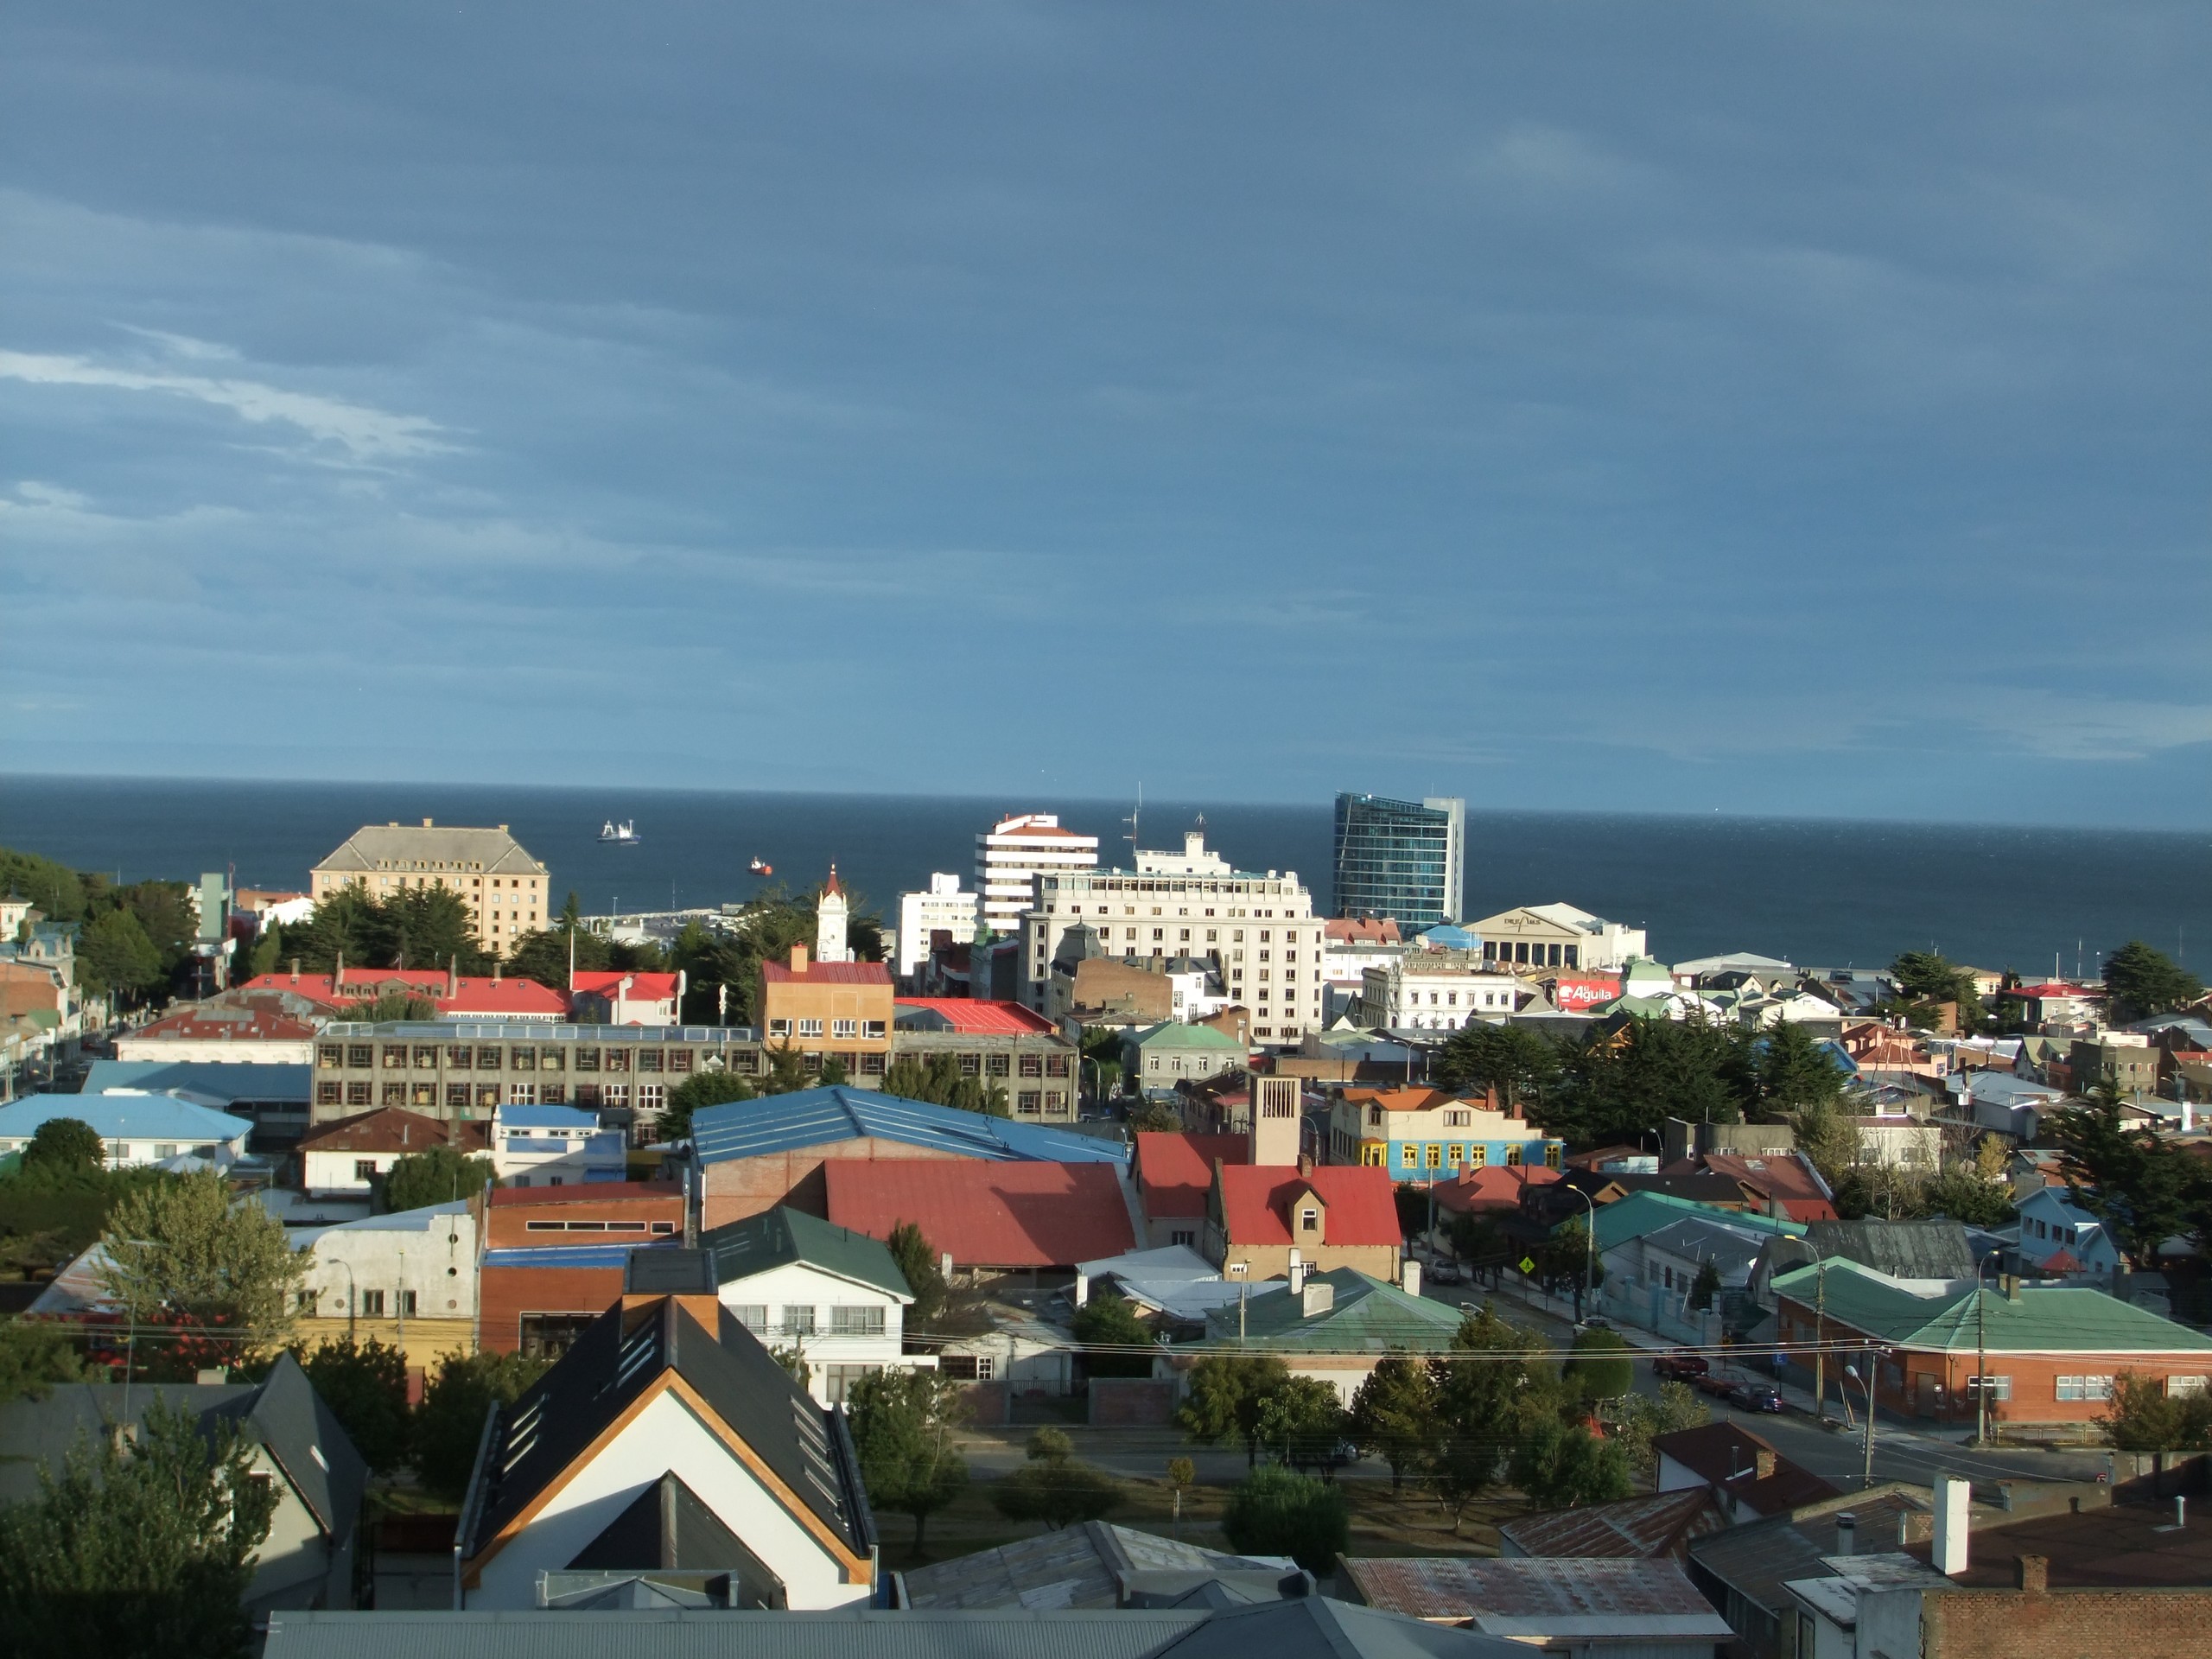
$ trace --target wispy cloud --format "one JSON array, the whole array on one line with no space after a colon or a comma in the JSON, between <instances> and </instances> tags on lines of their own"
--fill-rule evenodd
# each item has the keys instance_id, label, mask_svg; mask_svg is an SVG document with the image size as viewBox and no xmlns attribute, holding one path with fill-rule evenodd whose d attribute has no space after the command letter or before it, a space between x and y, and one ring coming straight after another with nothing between
<instances>
[{"instance_id":1,"label":"wispy cloud","mask_svg":"<svg viewBox=\"0 0 2212 1659\"><path fill-rule=\"evenodd\" d=\"M327 396L287 389L261 381L105 365L86 357L0 350L0 378L42 386L86 388L175 396L229 410L251 424L286 424L357 463L386 462L450 451L454 447L442 437L446 429L425 416L397 414Z\"/></svg>"}]
</instances>

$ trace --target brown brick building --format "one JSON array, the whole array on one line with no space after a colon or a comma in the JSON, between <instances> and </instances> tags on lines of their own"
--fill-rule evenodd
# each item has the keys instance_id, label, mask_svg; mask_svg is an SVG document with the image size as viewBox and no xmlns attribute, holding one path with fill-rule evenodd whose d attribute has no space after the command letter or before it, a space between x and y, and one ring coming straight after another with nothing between
<instances>
[{"instance_id":1,"label":"brown brick building","mask_svg":"<svg viewBox=\"0 0 2212 1659\"><path fill-rule=\"evenodd\" d=\"M551 1188L496 1189L482 1208L484 1247L479 1285L480 1347L494 1352L558 1353L582 1330L621 1298L626 1265L631 1248L680 1242L683 1232L683 1189L670 1182L623 1182Z\"/></svg>"}]
</instances>

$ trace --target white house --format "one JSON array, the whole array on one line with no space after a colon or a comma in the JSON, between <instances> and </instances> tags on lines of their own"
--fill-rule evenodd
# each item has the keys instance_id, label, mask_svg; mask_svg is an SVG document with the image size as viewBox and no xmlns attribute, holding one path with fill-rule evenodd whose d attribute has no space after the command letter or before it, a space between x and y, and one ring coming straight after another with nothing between
<instances>
[{"instance_id":1,"label":"white house","mask_svg":"<svg viewBox=\"0 0 2212 1659\"><path fill-rule=\"evenodd\" d=\"M404 1351L410 1365L429 1367L443 1351L469 1351L475 1344L478 1304L478 1223L466 1195L461 1200L325 1226L289 1230L288 1237L295 1250L311 1251L309 1272L301 1286L300 1334L311 1344L323 1339L372 1338Z\"/></svg>"},{"instance_id":2,"label":"white house","mask_svg":"<svg viewBox=\"0 0 2212 1659\"><path fill-rule=\"evenodd\" d=\"M712 1230L701 1236L700 1246L713 1262L719 1299L744 1327L769 1346L795 1351L809 1367L808 1388L824 1406L842 1404L852 1384L868 1373L902 1364L904 1311L914 1300L895 1261L883 1243L792 1208L779 1207Z\"/></svg>"},{"instance_id":3,"label":"white house","mask_svg":"<svg viewBox=\"0 0 2212 1659\"><path fill-rule=\"evenodd\" d=\"M466 1156L478 1156L487 1151L486 1128L480 1121L451 1123L397 1108L384 1108L320 1126L303 1137L299 1146L304 1192L311 1198L371 1198L376 1179L387 1173L403 1158L422 1154L436 1147L448 1147Z\"/></svg>"},{"instance_id":4,"label":"white house","mask_svg":"<svg viewBox=\"0 0 2212 1659\"><path fill-rule=\"evenodd\" d=\"M73 1119L88 1124L101 1141L106 1162L111 1168L159 1164L184 1155L228 1160L243 1154L254 1126L250 1120L218 1111L204 1102L178 1091L117 1090L93 1095L33 1095L0 1108L0 1154L24 1150L42 1124L51 1119Z\"/></svg>"},{"instance_id":5,"label":"white house","mask_svg":"<svg viewBox=\"0 0 2212 1659\"><path fill-rule=\"evenodd\" d=\"M558 1185L625 1179L626 1169L626 1140L620 1129L601 1129L596 1113L573 1108L505 1103L496 1108L492 1120L490 1150L495 1172L502 1181L512 1186Z\"/></svg>"},{"instance_id":6,"label":"white house","mask_svg":"<svg viewBox=\"0 0 2212 1659\"><path fill-rule=\"evenodd\" d=\"M1410 952L1391 963L1363 969L1362 996L1350 1014L1357 1023L1371 1028L1394 1030L1458 1030L1475 1020L1500 1020L1510 1016L1518 1004L1521 982L1510 974L1491 969L1464 952Z\"/></svg>"},{"instance_id":7,"label":"white house","mask_svg":"<svg viewBox=\"0 0 2212 1659\"><path fill-rule=\"evenodd\" d=\"M583 1332L548 1372L488 1422L456 1531L454 1605L472 1611L563 1606L607 1595L665 1599L663 1582L733 1606L811 1611L868 1604L875 1594L877 1538L842 1410L820 1406L716 1299L705 1251L658 1249L632 1254L622 1300ZM655 1294L648 1285L683 1287Z\"/></svg>"},{"instance_id":8,"label":"white house","mask_svg":"<svg viewBox=\"0 0 2212 1659\"><path fill-rule=\"evenodd\" d=\"M927 958L933 932L945 931L957 942L970 942L976 932L979 894L962 891L958 874L931 873L927 891L902 893L899 896L897 930L896 972L900 980L912 980Z\"/></svg>"},{"instance_id":9,"label":"white house","mask_svg":"<svg viewBox=\"0 0 2212 1659\"><path fill-rule=\"evenodd\" d=\"M2023 1262L2042 1271L2109 1273L2122 1265L2120 1253L2099 1218L2074 1203L2064 1187L2045 1186L2020 1201L2018 1206L2020 1230L2019 1253Z\"/></svg>"},{"instance_id":10,"label":"white house","mask_svg":"<svg viewBox=\"0 0 2212 1659\"><path fill-rule=\"evenodd\" d=\"M682 972L596 971L572 973L569 990L571 1015L580 1023L616 1026L670 1027L678 1023L686 977Z\"/></svg>"}]
</instances>

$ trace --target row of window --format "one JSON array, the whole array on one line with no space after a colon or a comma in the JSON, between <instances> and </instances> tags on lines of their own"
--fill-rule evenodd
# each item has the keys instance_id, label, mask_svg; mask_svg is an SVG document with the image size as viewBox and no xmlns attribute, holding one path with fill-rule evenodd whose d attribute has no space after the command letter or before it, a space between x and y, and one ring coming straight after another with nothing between
<instances>
[{"instance_id":1,"label":"row of window","mask_svg":"<svg viewBox=\"0 0 2212 1659\"><path fill-rule=\"evenodd\" d=\"M1485 960L1529 965L1575 968L1579 966L1579 947L1573 944L1517 941L1484 941L1483 954Z\"/></svg>"},{"instance_id":2,"label":"row of window","mask_svg":"<svg viewBox=\"0 0 2212 1659\"><path fill-rule=\"evenodd\" d=\"M1400 1146L1398 1165L1405 1170L1483 1167L1488 1164L1489 1148L1485 1143L1406 1143ZM1362 1163L1371 1166L1388 1166L1387 1147L1378 1143L1364 1143L1361 1149ZM1518 1166L1524 1162L1524 1146L1510 1142L1504 1147L1503 1166ZM1560 1167L1562 1148L1554 1142L1543 1147L1544 1162L1548 1167Z\"/></svg>"},{"instance_id":3,"label":"row of window","mask_svg":"<svg viewBox=\"0 0 2212 1659\"><path fill-rule=\"evenodd\" d=\"M1471 1127L1472 1109L1446 1109L1442 1115L1444 1125L1448 1128ZM1368 1109L1367 1122L1371 1127L1383 1127L1388 1115L1384 1108L1378 1104L1370 1104Z\"/></svg>"},{"instance_id":4,"label":"row of window","mask_svg":"<svg viewBox=\"0 0 2212 1659\"><path fill-rule=\"evenodd\" d=\"M887 1033L886 1021L838 1018L830 1020L825 1034L823 1019L812 1017L774 1018L767 1021L770 1038L821 1038L826 1035L837 1039L882 1040Z\"/></svg>"},{"instance_id":5,"label":"row of window","mask_svg":"<svg viewBox=\"0 0 2212 1659\"><path fill-rule=\"evenodd\" d=\"M1486 1007L1504 1007L1510 1009L1513 1005L1511 992L1484 992L1478 1005L1475 992L1468 991L1466 1006L1471 1008L1478 1006ZM1459 993L1456 990L1441 993L1441 1004L1439 991L1428 991L1427 1006L1456 1007L1459 1002ZM1416 990L1405 994L1404 1007L1420 1007L1421 993Z\"/></svg>"},{"instance_id":6,"label":"row of window","mask_svg":"<svg viewBox=\"0 0 2212 1659\"><path fill-rule=\"evenodd\" d=\"M777 1323L770 1323L771 1308L765 1305L733 1305L730 1312L747 1330L765 1340L813 1337L825 1332L818 1319L821 1310L813 1305L788 1305L773 1310L779 1317ZM880 1337L886 1334L886 1310L880 1306L830 1306L825 1334L834 1337L854 1338Z\"/></svg>"},{"instance_id":7,"label":"row of window","mask_svg":"<svg viewBox=\"0 0 2212 1659\"><path fill-rule=\"evenodd\" d=\"M690 1072L694 1069L695 1050L683 1047L616 1047L514 1045L326 1043L318 1046L316 1061L319 1069L438 1070L460 1071L563 1071L570 1068L581 1072Z\"/></svg>"},{"instance_id":8,"label":"row of window","mask_svg":"<svg viewBox=\"0 0 2212 1659\"><path fill-rule=\"evenodd\" d=\"M652 1235L669 1235L676 1230L672 1221L582 1220L530 1220L525 1223L525 1231L534 1233L649 1233Z\"/></svg>"},{"instance_id":9,"label":"row of window","mask_svg":"<svg viewBox=\"0 0 2212 1659\"><path fill-rule=\"evenodd\" d=\"M435 1109L442 1103L448 1110L490 1109L502 1103L518 1105L575 1105L580 1108L624 1107L632 1103L628 1085L577 1084L572 1103L567 1085L522 1084L480 1084L385 1083L379 1086L366 1081L321 1080L316 1084L316 1105ZM639 1084L635 1102L639 1111L658 1111L665 1101L666 1084Z\"/></svg>"}]
</instances>

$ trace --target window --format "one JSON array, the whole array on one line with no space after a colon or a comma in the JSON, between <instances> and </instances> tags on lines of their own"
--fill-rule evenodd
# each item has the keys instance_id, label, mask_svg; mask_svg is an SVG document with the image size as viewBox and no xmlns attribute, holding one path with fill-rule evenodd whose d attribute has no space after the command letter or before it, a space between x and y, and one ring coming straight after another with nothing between
<instances>
[{"instance_id":1,"label":"window","mask_svg":"<svg viewBox=\"0 0 2212 1659\"><path fill-rule=\"evenodd\" d=\"M1464 1110L1449 1110L1445 1115L1445 1122L1446 1127L1463 1128L1471 1126L1471 1112Z\"/></svg>"},{"instance_id":2,"label":"window","mask_svg":"<svg viewBox=\"0 0 2212 1659\"><path fill-rule=\"evenodd\" d=\"M445 1093L445 1104L448 1109L463 1109L469 1104L470 1089L467 1084L453 1083L446 1085Z\"/></svg>"},{"instance_id":3,"label":"window","mask_svg":"<svg viewBox=\"0 0 2212 1659\"><path fill-rule=\"evenodd\" d=\"M1465 1148L1462 1144L1455 1142L1446 1145L1446 1159L1449 1165L1456 1169L1464 1162Z\"/></svg>"},{"instance_id":4,"label":"window","mask_svg":"<svg viewBox=\"0 0 2212 1659\"><path fill-rule=\"evenodd\" d=\"M437 1050L435 1046L415 1046L412 1050L412 1064L415 1069L424 1070L435 1070L437 1064Z\"/></svg>"},{"instance_id":5,"label":"window","mask_svg":"<svg viewBox=\"0 0 2212 1659\"><path fill-rule=\"evenodd\" d=\"M468 1046L448 1046L447 1052L447 1066L452 1070L467 1070L472 1067L472 1048Z\"/></svg>"},{"instance_id":6,"label":"window","mask_svg":"<svg viewBox=\"0 0 2212 1659\"><path fill-rule=\"evenodd\" d=\"M863 1053L860 1058L861 1062L860 1070L862 1074L880 1077L885 1074L887 1068L887 1056L880 1052Z\"/></svg>"},{"instance_id":7,"label":"window","mask_svg":"<svg viewBox=\"0 0 2212 1659\"><path fill-rule=\"evenodd\" d=\"M367 1107L372 1104L372 1084L365 1081L357 1081L346 1083L346 1104Z\"/></svg>"},{"instance_id":8,"label":"window","mask_svg":"<svg viewBox=\"0 0 2212 1659\"><path fill-rule=\"evenodd\" d=\"M2061 1375L2056 1379L2056 1397L2061 1401L2106 1401L2111 1399L2113 1380L2110 1376L2087 1375L2075 1376ZM1999 1398L2008 1397L2001 1393Z\"/></svg>"},{"instance_id":9,"label":"window","mask_svg":"<svg viewBox=\"0 0 2212 1659\"><path fill-rule=\"evenodd\" d=\"M610 1047L603 1052L604 1071L610 1072L627 1072L630 1069L630 1054L628 1050Z\"/></svg>"},{"instance_id":10,"label":"window","mask_svg":"<svg viewBox=\"0 0 2212 1659\"><path fill-rule=\"evenodd\" d=\"M837 1306L831 1308L831 1335L844 1337L882 1337L885 1333L885 1310L880 1306Z\"/></svg>"},{"instance_id":11,"label":"window","mask_svg":"<svg viewBox=\"0 0 2212 1659\"><path fill-rule=\"evenodd\" d=\"M1065 1078L1069 1076L1069 1056L1056 1053L1045 1056L1045 1073L1048 1077Z\"/></svg>"},{"instance_id":12,"label":"window","mask_svg":"<svg viewBox=\"0 0 2212 1659\"><path fill-rule=\"evenodd\" d=\"M2172 1375L2166 1379L2166 1393L2170 1398L2199 1397L2207 1392L2208 1378L2202 1375Z\"/></svg>"},{"instance_id":13,"label":"window","mask_svg":"<svg viewBox=\"0 0 2212 1659\"><path fill-rule=\"evenodd\" d=\"M773 1018L768 1021L768 1033L771 1037L788 1037L791 1034L792 1022L789 1018Z\"/></svg>"},{"instance_id":14,"label":"window","mask_svg":"<svg viewBox=\"0 0 2212 1659\"><path fill-rule=\"evenodd\" d=\"M1522 1161L1522 1147L1517 1143L1508 1145L1505 1151L1505 1164L1509 1166L1518 1166Z\"/></svg>"},{"instance_id":15,"label":"window","mask_svg":"<svg viewBox=\"0 0 2212 1659\"><path fill-rule=\"evenodd\" d=\"M1418 1167L1419 1154L1417 1147L1408 1144L1402 1147L1401 1159L1402 1166L1408 1168Z\"/></svg>"},{"instance_id":16,"label":"window","mask_svg":"<svg viewBox=\"0 0 2212 1659\"><path fill-rule=\"evenodd\" d=\"M858 1022L856 1019L839 1018L831 1021L830 1036L838 1039L853 1039L858 1036Z\"/></svg>"},{"instance_id":17,"label":"window","mask_svg":"<svg viewBox=\"0 0 2212 1659\"><path fill-rule=\"evenodd\" d=\"M747 1330L758 1335L766 1332L768 1324L768 1310L766 1305L741 1304L730 1306L730 1313Z\"/></svg>"},{"instance_id":18,"label":"window","mask_svg":"<svg viewBox=\"0 0 2212 1659\"><path fill-rule=\"evenodd\" d=\"M1043 1075L1043 1056L1035 1054L1024 1054L1020 1057L1020 1075L1024 1077L1038 1077Z\"/></svg>"},{"instance_id":19,"label":"window","mask_svg":"<svg viewBox=\"0 0 2212 1659\"><path fill-rule=\"evenodd\" d=\"M404 1069L408 1064L409 1052L405 1045L385 1045L382 1049L382 1064L385 1068Z\"/></svg>"},{"instance_id":20,"label":"window","mask_svg":"<svg viewBox=\"0 0 2212 1659\"><path fill-rule=\"evenodd\" d=\"M994 1053L987 1056L986 1074L994 1077L1005 1077L1010 1074L1011 1067L1010 1057L1003 1053ZM1032 1075L1025 1071L1024 1075Z\"/></svg>"},{"instance_id":21,"label":"window","mask_svg":"<svg viewBox=\"0 0 2212 1659\"><path fill-rule=\"evenodd\" d=\"M556 1047L542 1048L539 1056L539 1065L542 1071L565 1071L566 1066L563 1051Z\"/></svg>"},{"instance_id":22,"label":"window","mask_svg":"<svg viewBox=\"0 0 2212 1659\"><path fill-rule=\"evenodd\" d=\"M378 1166L373 1159L356 1160L353 1168L353 1177L355 1180L364 1182L372 1181L378 1173Z\"/></svg>"},{"instance_id":23,"label":"window","mask_svg":"<svg viewBox=\"0 0 2212 1659\"><path fill-rule=\"evenodd\" d=\"M637 1090L637 1109L642 1111L659 1111L664 1104L666 1084L639 1084Z\"/></svg>"},{"instance_id":24,"label":"window","mask_svg":"<svg viewBox=\"0 0 2212 1659\"><path fill-rule=\"evenodd\" d=\"M415 1316L417 1312L417 1291L407 1288L398 1293L399 1311L402 1317Z\"/></svg>"},{"instance_id":25,"label":"window","mask_svg":"<svg viewBox=\"0 0 2212 1659\"><path fill-rule=\"evenodd\" d=\"M601 1052L597 1047L579 1047L574 1051L574 1068L580 1071L596 1071L600 1069Z\"/></svg>"},{"instance_id":26,"label":"window","mask_svg":"<svg viewBox=\"0 0 2212 1659\"><path fill-rule=\"evenodd\" d=\"M536 1068L536 1052L532 1048L518 1046L512 1052L511 1068L517 1071L534 1071Z\"/></svg>"},{"instance_id":27,"label":"window","mask_svg":"<svg viewBox=\"0 0 2212 1659\"><path fill-rule=\"evenodd\" d=\"M317 1065L322 1069L335 1069L343 1065L344 1052L342 1045L328 1044L319 1046L317 1049Z\"/></svg>"},{"instance_id":28,"label":"window","mask_svg":"<svg viewBox=\"0 0 2212 1659\"><path fill-rule=\"evenodd\" d=\"M1041 1113L1041 1093L1037 1090L1021 1090L1018 1095L1017 1109L1020 1114L1025 1116L1036 1116Z\"/></svg>"},{"instance_id":29,"label":"window","mask_svg":"<svg viewBox=\"0 0 2212 1659\"><path fill-rule=\"evenodd\" d=\"M556 1084L547 1084L540 1086L540 1096L542 1103L552 1105L561 1105L566 1103L566 1085Z\"/></svg>"},{"instance_id":30,"label":"window","mask_svg":"<svg viewBox=\"0 0 2212 1659\"><path fill-rule=\"evenodd\" d=\"M366 1044L348 1045L346 1058L347 1065L352 1068L361 1069L368 1068L373 1063L373 1048Z\"/></svg>"},{"instance_id":31,"label":"window","mask_svg":"<svg viewBox=\"0 0 2212 1659\"><path fill-rule=\"evenodd\" d=\"M316 1090L316 1104L333 1105L341 1103L343 1089L340 1083L335 1080L317 1082Z\"/></svg>"},{"instance_id":32,"label":"window","mask_svg":"<svg viewBox=\"0 0 2212 1659\"><path fill-rule=\"evenodd\" d=\"M1300 1230L1306 1232L1318 1232L1319 1229L1319 1212L1316 1207L1305 1207L1300 1210Z\"/></svg>"},{"instance_id":33,"label":"window","mask_svg":"<svg viewBox=\"0 0 2212 1659\"><path fill-rule=\"evenodd\" d=\"M362 1316L371 1318L381 1318L385 1312L385 1292L380 1289L370 1289L359 1293L360 1306L359 1312Z\"/></svg>"},{"instance_id":34,"label":"window","mask_svg":"<svg viewBox=\"0 0 2212 1659\"><path fill-rule=\"evenodd\" d=\"M791 1335L810 1336L816 1333L817 1309L811 1306L787 1306L783 1308L783 1331Z\"/></svg>"},{"instance_id":35,"label":"window","mask_svg":"<svg viewBox=\"0 0 2212 1659\"><path fill-rule=\"evenodd\" d=\"M970 1053L958 1056L958 1068L961 1076L972 1077L979 1076L981 1072L981 1056Z\"/></svg>"},{"instance_id":36,"label":"window","mask_svg":"<svg viewBox=\"0 0 2212 1659\"><path fill-rule=\"evenodd\" d=\"M380 1095L381 1104L385 1107L403 1107L406 1104L407 1089L404 1083L387 1082L382 1084Z\"/></svg>"},{"instance_id":37,"label":"window","mask_svg":"<svg viewBox=\"0 0 2212 1659\"><path fill-rule=\"evenodd\" d=\"M823 1035L823 1023L819 1017L800 1017L797 1022L797 1034L803 1038L818 1038Z\"/></svg>"},{"instance_id":38,"label":"window","mask_svg":"<svg viewBox=\"0 0 2212 1659\"><path fill-rule=\"evenodd\" d=\"M1467 1162L1471 1167L1482 1167L1487 1165L1487 1146L1483 1143L1472 1143L1467 1148Z\"/></svg>"},{"instance_id":39,"label":"window","mask_svg":"<svg viewBox=\"0 0 2212 1659\"><path fill-rule=\"evenodd\" d=\"M1980 1389L1986 1388L1991 1401L2005 1402L2011 1399L2012 1377L2008 1375L1990 1375L1986 1376L1968 1376L1966 1385L1967 1396L1971 1401ZM2069 1397L2061 1392L2060 1398Z\"/></svg>"},{"instance_id":40,"label":"window","mask_svg":"<svg viewBox=\"0 0 2212 1659\"><path fill-rule=\"evenodd\" d=\"M868 1039L882 1039L886 1034L886 1022L879 1020L871 1020L863 1022L861 1036Z\"/></svg>"},{"instance_id":41,"label":"window","mask_svg":"<svg viewBox=\"0 0 2212 1659\"><path fill-rule=\"evenodd\" d=\"M501 1064L501 1052L497 1046L480 1046L476 1052L476 1070L499 1070Z\"/></svg>"},{"instance_id":42,"label":"window","mask_svg":"<svg viewBox=\"0 0 2212 1659\"><path fill-rule=\"evenodd\" d=\"M994 1357L988 1356L955 1355L946 1354L940 1357L939 1368L941 1375L951 1380L971 1382L990 1382L994 1376Z\"/></svg>"},{"instance_id":43,"label":"window","mask_svg":"<svg viewBox=\"0 0 2212 1659\"><path fill-rule=\"evenodd\" d=\"M497 1107L499 1098L499 1084L475 1084L475 1103L479 1109L487 1110Z\"/></svg>"},{"instance_id":44,"label":"window","mask_svg":"<svg viewBox=\"0 0 2212 1659\"><path fill-rule=\"evenodd\" d=\"M639 1072L662 1072L664 1068L664 1058L663 1051L658 1048L648 1047L637 1050L635 1069ZM817 1021L816 1034L820 1031Z\"/></svg>"},{"instance_id":45,"label":"window","mask_svg":"<svg viewBox=\"0 0 2212 1659\"><path fill-rule=\"evenodd\" d=\"M1440 1143L1428 1143L1426 1147L1426 1166L1432 1170L1441 1168L1443 1164L1442 1147Z\"/></svg>"},{"instance_id":46,"label":"window","mask_svg":"<svg viewBox=\"0 0 2212 1659\"><path fill-rule=\"evenodd\" d=\"M296 1311L304 1316L312 1317L315 1315L319 1292L313 1289L302 1289L296 1292Z\"/></svg>"}]
</instances>

